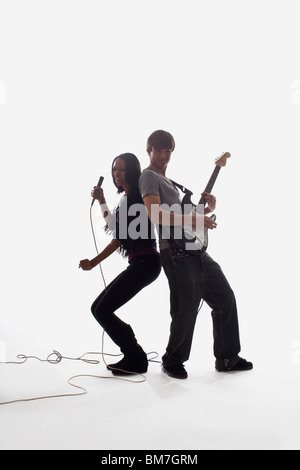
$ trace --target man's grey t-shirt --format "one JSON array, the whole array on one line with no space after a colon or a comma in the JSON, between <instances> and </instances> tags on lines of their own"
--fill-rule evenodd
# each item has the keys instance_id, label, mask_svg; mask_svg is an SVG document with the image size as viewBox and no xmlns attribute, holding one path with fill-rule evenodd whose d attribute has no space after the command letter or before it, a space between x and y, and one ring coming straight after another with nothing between
<instances>
[{"instance_id":1,"label":"man's grey t-shirt","mask_svg":"<svg viewBox=\"0 0 300 470\"><path fill-rule=\"evenodd\" d=\"M177 188L165 178L161 175L147 168L142 173L139 179L139 188L141 195L143 198L148 195L158 195L160 198L162 209L163 209L177 213L181 213L181 201L179 192ZM170 247L169 237L170 239L170 227L161 227L163 230L158 230L159 234L159 240L160 250Z\"/></svg>"}]
</instances>

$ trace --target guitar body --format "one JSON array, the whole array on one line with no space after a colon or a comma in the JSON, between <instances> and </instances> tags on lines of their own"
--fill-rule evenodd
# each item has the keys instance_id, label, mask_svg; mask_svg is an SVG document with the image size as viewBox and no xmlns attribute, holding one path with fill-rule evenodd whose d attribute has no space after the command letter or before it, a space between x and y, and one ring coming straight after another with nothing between
<instances>
[{"instance_id":1,"label":"guitar body","mask_svg":"<svg viewBox=\"0 0 300 470\"><path fill-rule=\"evenodd\" d=\"M172 243L189 254L198 255L203 253L207 250L208 244L208 230L203 227L198 227L194 230L190 227L184 226L182 229L181 238L175 237L174 235L175 229L171 235ZM199 214L204 215L204 208L206 203L204 195L202 196L197 206L191 203L191 198L192 192L187 190L173 181L173 184L181 189L185 194L182 203L183 214L186 214L185 207L192 207L192 214ZM231 157L230 153L226 152L220 158L216 160L215 164L216 166L209 180L204 192L211 193L211 191L221 168L226 165L227 158ZM214 213L210 218L214 221L216 220L216 216Z\"/></svg>"},{"instance_id":2,"label":"guitar body","mask_svg":"<svg viewBox=\"0 0 300 470\"><path fill-rule=\"evenodd\" d=\"M193 230L185 227L182 231L182 238L172 237L172 242L179 248L185 251L190 254L194 255L198 255L203 253L207 250L208 244L208 230L203 228ZM210 218L214 221L216 220L216 216L214 213Z\"/></svg>"}]
</instances>

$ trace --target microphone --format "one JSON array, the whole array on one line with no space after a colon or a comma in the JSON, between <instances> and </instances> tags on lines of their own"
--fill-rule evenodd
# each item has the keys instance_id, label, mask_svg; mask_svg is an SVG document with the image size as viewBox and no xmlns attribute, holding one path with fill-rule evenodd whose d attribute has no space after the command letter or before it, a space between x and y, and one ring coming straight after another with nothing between
<instances>
[{"instance_id":1,"label":"microphone","mask_svg":"<svg viewBox=\"0 0 300 470\"><path fill-rule=\"evenodd\" d=\"M102 176L100 176L97 186L97 187L101 187L102 183L103 183L104 177ZM93 206L95 199L94 197L91 204L91 206Z\"/></svg>"}]
</instances>

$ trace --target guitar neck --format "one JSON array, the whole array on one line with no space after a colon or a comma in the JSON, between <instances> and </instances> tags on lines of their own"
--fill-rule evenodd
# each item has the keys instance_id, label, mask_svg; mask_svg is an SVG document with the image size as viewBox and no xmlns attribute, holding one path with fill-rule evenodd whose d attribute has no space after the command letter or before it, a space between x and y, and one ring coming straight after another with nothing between
<instances>
[{"instance_id":1,"label":"guitar neck","mask_svg":"<svg viewBox=\"0 0 300 470\"><path fill-rule=\"evenodd\" d=\"M212 174L204 191L204 192L208 193L212 193L211 192L216 180L221 168L221 166L216 165ZM206 203L205 196L201 196L200 200L198 204L205 204Z\"/></svg>"}]
</instances>

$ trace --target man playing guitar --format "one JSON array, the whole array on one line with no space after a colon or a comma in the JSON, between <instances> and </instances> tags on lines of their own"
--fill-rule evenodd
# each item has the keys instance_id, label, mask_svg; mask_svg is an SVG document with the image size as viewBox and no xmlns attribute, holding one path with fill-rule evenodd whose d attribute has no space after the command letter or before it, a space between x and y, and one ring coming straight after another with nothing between
<instances>
[{"instance_id":1,"label":"man playing guitar","mask_svg":"<svg viewBox=\"0 0 300 470\"><path fill-rule=\"evenodd\" d=\"M205 231L215 229L217 225L214 219L206 216L216 208L216 198L207 192L203 193L206 202L206 206L202 214L193 213L188 215L176 210L167 211L166 207L181 207L182 201L176 184L166 176L166 171L175 147L175 141L171 134L165 131L159 130L151 134L147 142L147 149L150 159L150 165L142 172L139 182L139 188L151 222L159 226L159 237L162 265L169 282L171 323L169 341L165 353L162 358L163 370L169 376L180 379L185 379L188 375L183 364L189 359L195 325L200 303L202 299L209 305L212 311L215 364L216 370L220 372L239 371L249 370L253 368L252 364L239 356L240 348L238 317L235 296L219 265L209 256L205 249L190 251L169 234L176 228L181 230L186 224L195 229L200 223Z\"/></svg>"}]
</instances>

